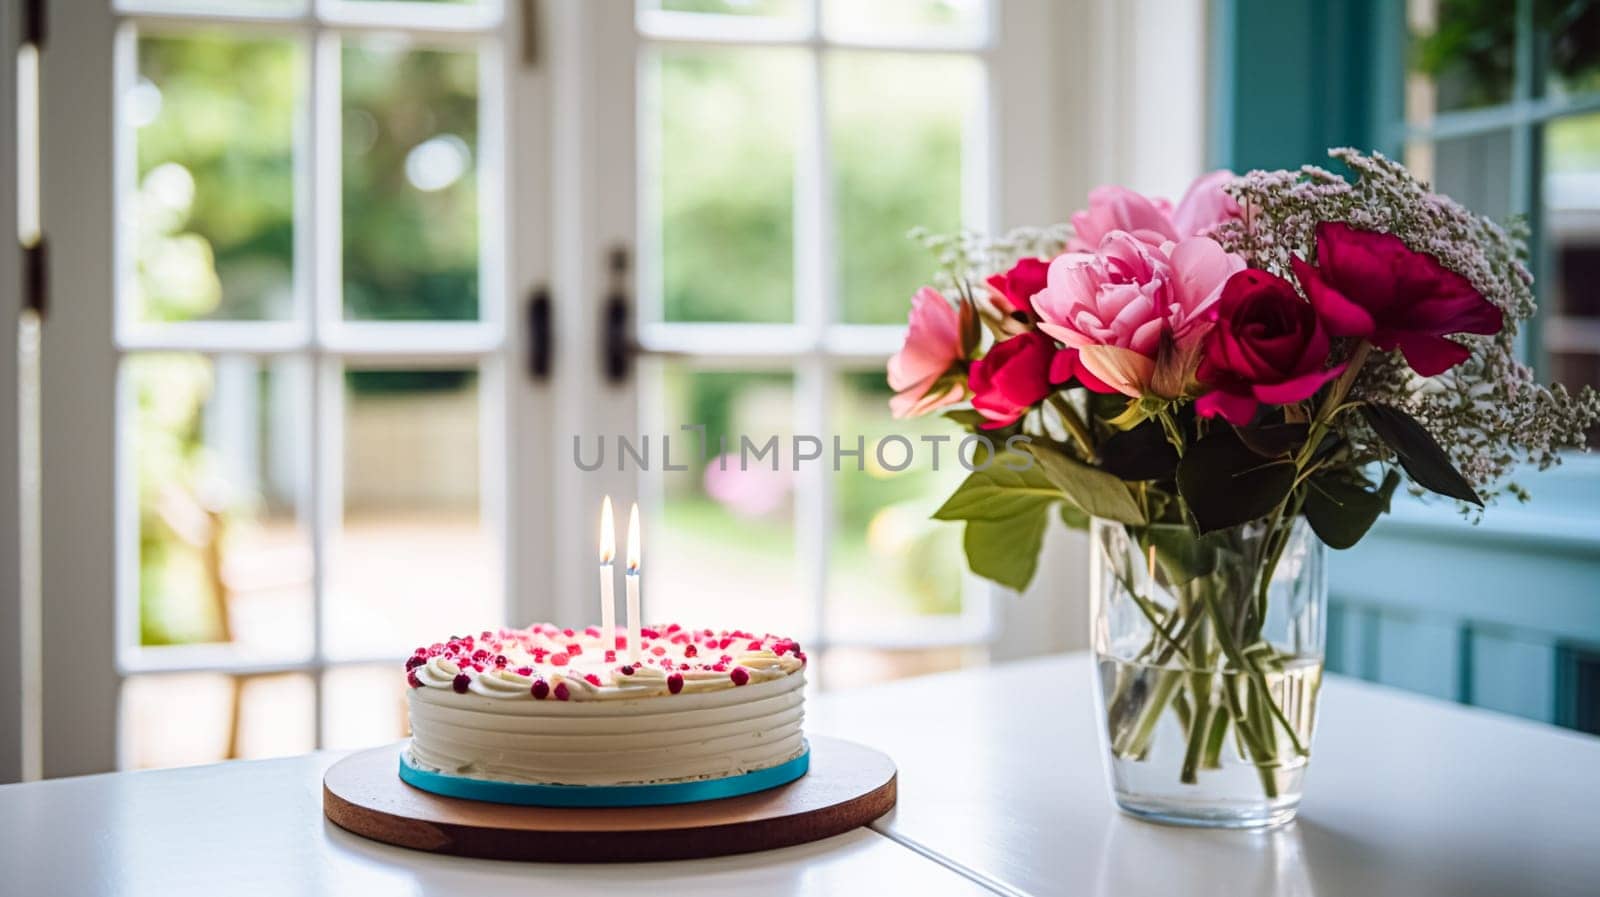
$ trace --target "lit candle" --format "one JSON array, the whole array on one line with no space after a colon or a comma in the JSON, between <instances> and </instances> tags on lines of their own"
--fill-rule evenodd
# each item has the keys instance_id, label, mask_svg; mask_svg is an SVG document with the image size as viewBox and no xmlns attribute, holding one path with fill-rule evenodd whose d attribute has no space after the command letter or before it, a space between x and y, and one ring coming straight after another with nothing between
<instances>
[{"instance_id":1,"label":"lit candle","mask_svg":"<svg viewBox=\"0 0 1600 897\"><path fill-rule=\"evenodd\" d=\"M640 659L642 647L641 632L641 613L639 583L640 561L640 533L638 507L635 502L631 508L628 529L627 554L627 567L625 573L628 633L627 638L630 662L636 662Z\"/></svg>"},{"instance_id":2,"label":"lit candle","mask_svg":"<svg viewBox=\"0 0 1600 897\"><path fill-rule=\"evenodd\" d=\"M615 528L612 501L605 495L602 506L600 532L600 585L602 656L615 649L614 559L615 551Z\"/></svg>"}]
</instances>

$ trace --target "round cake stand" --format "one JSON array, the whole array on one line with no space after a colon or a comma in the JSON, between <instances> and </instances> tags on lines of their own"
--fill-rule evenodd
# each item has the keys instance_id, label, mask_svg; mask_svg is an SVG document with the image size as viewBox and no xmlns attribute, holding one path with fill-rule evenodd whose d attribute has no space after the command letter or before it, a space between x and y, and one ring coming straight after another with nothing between
<instances>
[{"instance_id":1,"label":"round cake stand","mask_svg":"<svg viewBox=\"0 0 1600 897\"><path fill-rule=\"evenodd\" d=\"M335 763L324 776L324 815L336 825L367 838L412 849L470 857L531 861L598 862L687 859L765 850L822 839L865 825L890 811L896 803L896 768L887 755L856 743L823 736L807 736L811 749L810 771L796 781L766 791L698 803L626 808L550 808L506 805L439 796L409 786L398 777L398 755L404 743L358 752Z\"/></svg>"}]
</instances>

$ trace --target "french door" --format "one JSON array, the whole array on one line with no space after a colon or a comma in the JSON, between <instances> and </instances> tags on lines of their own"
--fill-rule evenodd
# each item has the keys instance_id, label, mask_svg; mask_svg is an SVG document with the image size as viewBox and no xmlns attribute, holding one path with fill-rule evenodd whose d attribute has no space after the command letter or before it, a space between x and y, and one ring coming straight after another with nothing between
<instances>
[{"instance_id":1,"label":"french door","mask_svg":"<svg viewBox=\"0 0 1600 897\"><path fill-rule=\"evenodd\" d=\"M519 296L545 276L543 173L541 81L500 2L454 4L272 0L208 3L128 0L109 9L92 3L55 17L44 65L46 230L56 250L55 304L44 330L46 656L72 656L76 682L45 677L45 706L68 700L75 713L45 714L46 774L278 754L393 739L405 730L390 659L449 630L497 625L539 610L512 606L522 567L547 561L534 538L549 503L524 497L541 486L523 477L522 426L544 401L516 363ZM507 164L511 143L532 147Z\"/></svg>"},{"instance_id":2,"label":"french door","mask_svg":"<svg viewBox=\"0 0 1600 897\"><path fill-rule=\"evenodd\" d=\"M632 341L640 350L631 396L610 406L607 431L652 439L653 464L631 464L646 511L649 616L715 623L730 620L796 636L821 658L816 677L825 689L981 661L995 641L1047 618L1038 605L1021 609L965 575L959 531L928 518L965 472L948 452L937 465L923 436L949 436L946 421L892 421L882 365L902 339L909 291L928 279L938 260L907 234L919 225L941 233L1061 217L1025 185L1041 176L1036 155L1048 141L1035 113L1057 97L1048 79L1022 79L1030 46L1050 30L1047 4L940 0L866 4L827 0L756 2L652 0L605 22L599 34L605 60L633 60L634 77L607 80L608 145L632 148L608 182L634 181L637 276ZM754 454L770 443L777 458Z\"/></svg>"},{"instance_id":3,"label":"french door","mask_svg":"<svg viewBox=\"0 0 1600 897\"><path fill-rule=\"evenodd\" d=\"M982 228L1062 217L1059 165L1043 113L1059 96L1027 63L1050 55L1054 10L1041 0L681 2L391 2L387 0L121 0L55 15L43 69L45 230L55 251L43 350L44 642L51 674L43 679L45 775L284 753L393 740L405 731L392 657L447 630L594 616L594 531L602 493L646 509L646 614L795 633L828 659L824 688L959 664L1020 633L1037 637L1053 607L997 600L963 578L958 536L925 520L960 468L894 470L875 450L881 437L943 430L888 420L882 362L897 347L908 297L935 261L902 235L909 226ZM789 440L800 434L823 444L818 461L725 472L720 437ZM656 441L650 468L578 469L575 446L616 435ZM690 464L664 471L665 436Z\"/></svg>"}]
</instances>

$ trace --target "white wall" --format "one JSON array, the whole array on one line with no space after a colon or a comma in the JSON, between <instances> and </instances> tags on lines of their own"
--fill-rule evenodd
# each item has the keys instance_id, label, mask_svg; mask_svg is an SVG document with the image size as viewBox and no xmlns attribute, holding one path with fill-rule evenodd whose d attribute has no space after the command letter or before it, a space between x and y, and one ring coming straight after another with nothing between
<instances>
[{"instance_id":1,"label":"white wall","mask_svg":"<svg viewBox=\"0 0 1600 897\"><path fill-rule=\"evenodd\" d=\"M1028 111L1038 122L1037 132L1001 127L1000 163L1040 173L1037 179L1016 178L1002 198L997 228L1062 221L1084 204L1089 188L1113 182L1175 200L1203 167L1206 142L1206 1L1200 0L1069 0L1047 5L1046 20L1005 32L1006 45L997 56L997 76L1037 80L1040 102ZM1088 545L1086 536L1056 524L1048 536L1039 576L1024 596L998 595L1003 634L991 652L996 661L1088 646Z\"/></svg>"}]
</instances>

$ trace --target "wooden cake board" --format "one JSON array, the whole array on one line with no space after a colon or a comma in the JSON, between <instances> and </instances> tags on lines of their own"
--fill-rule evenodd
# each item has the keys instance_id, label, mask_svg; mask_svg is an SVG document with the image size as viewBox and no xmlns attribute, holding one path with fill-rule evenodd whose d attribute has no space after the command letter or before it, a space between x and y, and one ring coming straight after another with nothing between
<instances>
[{"instance_id":1,"label":"wooden cake board","mask_svg":"<svg viewBox=\"0 0 1600 897\"><path fill-rule=\"evenodd\" d=\"M686 859L760 851L822 839L865 825L890 811L896 803L896 767L885 754L855 743L823 736L808 736L811 752L809 772L792 783L748 795L696 803L630 808L552 808L515 806L444 797L413 788L398 777L400 743L359 752L336 763L324 774L324 813L335 825L367 838L407 848L470 857L531 861L596 862Z\"/></svg>"}]
</instances>

